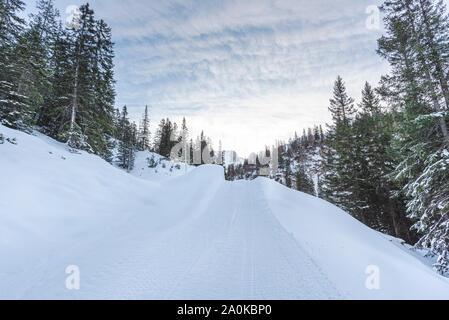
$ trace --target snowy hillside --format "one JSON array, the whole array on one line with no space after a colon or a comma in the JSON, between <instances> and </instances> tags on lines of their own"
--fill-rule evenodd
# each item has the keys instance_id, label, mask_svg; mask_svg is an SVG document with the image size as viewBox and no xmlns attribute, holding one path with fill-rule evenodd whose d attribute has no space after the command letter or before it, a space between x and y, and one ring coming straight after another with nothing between
<instances>
[{"instance_id":1,"label":"snowy hillside","mask_svg":"<svg viewBox=\"0 0 449 320\"><path fill-rule=\"evenodd\" d=\"M163 157L158 154L152 152L146 151L136 152L136 157L135 159L134 168L129 172L134 176L145 179L154 181L179 176L191 171L195 167L187 165L183 163L175 163L169 159Z\"/></svg>"},{"instance_id":2,"label":"snowy hillside","mask_svg":"<svg viewBox=\"0 0 449 320\"><path fill-rule=\"evenodd\" d=\"M84 152L77 154L68 152L65 146L41 135L32 136L0 126L0 176L0 299L277 299L449 299L449 281L435 273L431 268L402 245L366 227L341 210L323 201L287 188L271 180L260 178L253 181L224 181L223 168L215 166L175 169L179 176L168 179L157 179L159 173L147 169L147 154L140 154L132 175ZM73 265L80 268L80 290L66 289L66 267ZM374 265L379 271L379 289L369 290L365 284Z\"/></svg>"}]
</instances>

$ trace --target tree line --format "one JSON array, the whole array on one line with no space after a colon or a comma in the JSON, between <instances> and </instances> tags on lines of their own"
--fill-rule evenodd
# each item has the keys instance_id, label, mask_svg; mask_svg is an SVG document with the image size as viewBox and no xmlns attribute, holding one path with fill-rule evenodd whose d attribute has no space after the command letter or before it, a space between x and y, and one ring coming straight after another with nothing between
<instances>
[{"instance_id":1,"label":"tree line","mask_svg":"<svg viewBox=\"0 0 449 320\"><path fill-rule=\"evenodd\" d=\"M357 112L354 108L353 99L348 96L341 77L337 79L330 105L333 121L329 128L324 151L324 162L325 174L322 185L323 197L346 209L368 225L415 243L419 247L426 247L438 256L435 268L442 273L449 272L449 138L448 130L449 104L449 20L443 1L423 0L388 0L380 7L383 13L386 32L378 41L378 54L389 62L392 69L391 74L382 77L379 87L375 89L366 83Z\"/></svg>"},{"instance_id":2,"label":"tree line","mask_svg":"<svg viewBox=\"0 0 449 320\"><path fill-rule=\"evenodd\" d=\"M121 110L115 109L114 50L110 28L105 21L95 18L94 12L88 4L82 5L71 24L63 24L59 13L52 0L38 0L36 4L36 14L31 14L28 23L19 14L26 8L22 0L2 0L0 7L0 123L9 127L26 131L36 129L57 140L66 143L75 153L77 149L93 153L128 170L133 168L136 151L151 150L169 158L172 147L180 141L177 124L165 118L161 121L151 141L149 110L146 106L142 119L138 125L129 119L128 109L125 105ZM204 150L207 145L211 145L211 140L203 134L189 144L192 164L196 149ZM183 134L188 134L185 118L181 128ZM203 163L200 156L200 160L196 159L197 164Z\"/></svg>"},{"instance_id":3,"label":"tree line","mask_svg":"<svg viewBox=\"0 0 449 320\"><path fill-rule=\"evenodd\" d=\"M262 154L252 154L249 158L245 159L240 163L231 163L226 166L226 179L231 181L244 179L248 180L256 178L260 176L266 176L288 187L313 195L317 195L317 186L312 177L319 175L321 170L318 160L325 135L321 126L316 126L313 128L304 129L301 137L296 132L294 137L287 142L281 141L277 141L274 147L276 154L267 146ZM270 160L270 163L264 163L259 159L263 156ZM274 157L277 161L276 167L273 166Z\"/></svg>"},{"instance_id":4,"label":"tree line","mask_svg":"<svg viewBox=\"0 0 449 320\"><path fill-rule=\"evenodd\" d=\"M129 171L133 169L135 160L136 152L141 151L148 151L156 153L168 159L179 161L196 166L206 163L208 163L205 155L214 158L221 152L214 151L212 140L204 134L204 130L194 141L190 136L185 117L183 118L181 126L167 118L161 119L153 135L151 135L149 109L146 105L139 125L129 119L127 106L123 106L122 110L116 109L114 119L115 128L114 137L116 148L115 163L120 167Z\"/></svg>"},{"instance_id":5,"label":"tree line","mask_svg":"<svg viewBox=\"0 0 449 320\"><path fill-rule=\"evenodd\" d=\"M113 64L114 53L111 38L111 30L103 20L97 19L88 4L81 6L77 23L73 28L68 28L61 22L59 12L55 8L52 0L37 0L37 13L30 16L28 24L18 14L25 9L22 0L7 0L2 2L0 14L0 120L2 124L17 129L28 130L35 126L48 135L60 141L67 142L70 147L95 153L110 161L111 157L110 143L114 133L114 104L115 96Z\"/></svg>"}]
</instances>

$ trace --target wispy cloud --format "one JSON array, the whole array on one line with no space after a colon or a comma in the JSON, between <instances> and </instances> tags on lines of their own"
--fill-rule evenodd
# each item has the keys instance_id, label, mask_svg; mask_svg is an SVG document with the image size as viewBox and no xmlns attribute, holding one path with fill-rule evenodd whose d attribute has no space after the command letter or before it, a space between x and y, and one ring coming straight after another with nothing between
<instances>
[{"instance_id":1,"label":"wispy cloud","mask_svg":"<svg viewBox=\"0 0 449 320\"><path fill-rule=\"evenodd\" d=\"M139 0L96 0L90 2L98 16L106 20L112 27L116 44L117 106L128 104L133 117L139 117L145 104L151 105L154 122L158 122L160 118L168 116L179 120L185 115L194 132L202 129L215 140L221 139L225 148L233 148L243 154L260 149L280 138L285 139L305 127L324 123L330 119L327 108L333 82L337 74L341 74L347 82L350 93L358 98L364 81L377 82L388 66L375 54L376 40L382 32L366 28L366 7L381 3L376 0L210 0L206 1L180 0L157 1ZM70 0L55 0L62 12L67 5L80 3Z\"/></svg>"}]
</instances>

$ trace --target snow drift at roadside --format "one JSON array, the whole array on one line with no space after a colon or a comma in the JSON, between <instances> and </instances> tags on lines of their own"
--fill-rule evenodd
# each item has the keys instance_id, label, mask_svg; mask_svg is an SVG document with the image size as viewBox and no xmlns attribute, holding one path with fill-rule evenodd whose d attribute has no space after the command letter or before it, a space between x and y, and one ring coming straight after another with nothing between
<instances>
[{"instance_id":1,"label":"snow drift at roadside","mask_svg":"<svg viewBox=\"0 0 449 320\"><path fill-rule=\"evenodd\" d=\"M82 152L78 154L68 152L66 146L41 135L32 136L0 126L0 132L7 138L16 138L17 145L5 140L0 146L0 299L292 299L449 299L449 280L438 275L405 248L363 225L344 212L329 203L284 187L268 179L260 178L253 181L228 182L224 180L222 167L203 166L172 177L168 179L150 180L155 175L129 174L114 167L95 156ZM65 285L66 269L71 264L80 268L80 290L68 290ZM377 266L379 271L379 290L370 290L365 286L369 275L365 273L368 266Z\"/></svg>"}]
</instances>

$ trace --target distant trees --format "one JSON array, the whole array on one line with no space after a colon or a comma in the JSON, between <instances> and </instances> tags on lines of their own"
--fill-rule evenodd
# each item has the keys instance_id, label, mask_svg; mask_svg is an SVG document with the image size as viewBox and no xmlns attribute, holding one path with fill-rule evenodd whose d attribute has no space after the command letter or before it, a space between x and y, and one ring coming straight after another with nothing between
<instances>
[{"instance_id":1,"label":"distant trees","mask_svg":"<svg viewBox=\"0 0 449 320\"><path fill-rule=\"evenodd\" d=\"M273 150L277 150L275 155L269 147L266 147L264 153L256 154L240 163L231 163L226 165L226 179L230 180L249 179L254 179L259 176L266 176L266 172L272 172L267 176L273 179L280 183L289 187L312 195L316 195L316 188L314 178L318 179L321 174L321 164L320 164L322 144L324 139L324 134L321 126L314 126L316 127L304 130L302 136L297 135L287 143L280 141L277 142ZM261 163L260 159L262 156L270 160L271 163ZM278 168L270 168L276 160Z\"/></svg>"},{"instance_id":2,"label":"distant trees","mask_svg":"<svg viewBox=\"0 0 449 320\"><path fill-rule=\"evenodd\" d=\"M172 149L178 141L177 135L178 135L176 123L172 123L168 118L160 120L159 126L155 134L154 147L154 151L159 154L167 158L169 158Z\"/></svg>"},{"instance_id":3,"label":"distant trees","mask_svg":"<svg viewBox=\"0 0 449 320\"><path fill-rule=\"evenodd\" d=\"M143 151L146 150L150 150L151 146L150 129L150 120L149 115L148 106L145 106L145 109L143 117L140 124L139 133L138 144L139 150Z\"/></svg>"},{"instance_id":4,"label":"distant trees","mask_svg":"<svg viewBox=\"0 0 449 320\"><path fill-rule=\"evenodd\" d=\"M128 107L124 106L121 113L117 113L119 118L116 120L117 124L116 130L116 134L118 138L117 163L119 166L129 171L133 169L134 165L135 156L136 148L138 144L137 135L137 129L135 124L129 121L127 108Z\"/></svg>"}]
</instances>

